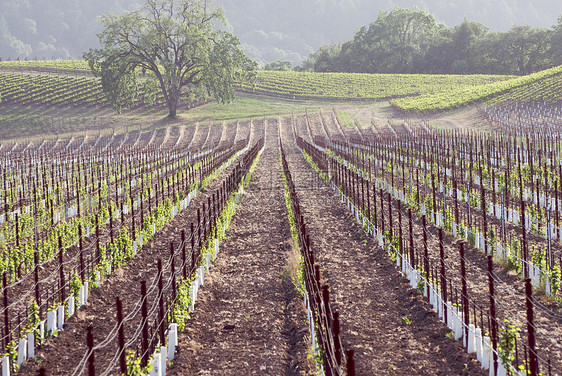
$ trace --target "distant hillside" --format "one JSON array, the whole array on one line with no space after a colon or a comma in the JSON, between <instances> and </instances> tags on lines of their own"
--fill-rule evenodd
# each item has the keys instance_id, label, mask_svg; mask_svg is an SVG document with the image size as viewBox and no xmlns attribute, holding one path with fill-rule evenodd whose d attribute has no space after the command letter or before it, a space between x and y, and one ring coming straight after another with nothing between
<instances>
[{"instance_id":1,"label":"distant hillside","mask_svg":"<svg viewBox=\"0 0 562 376\"><path fill-rule=\"evenodd\" d=\"M258 71L256 84L244 82L239 83L238 90L248 93L293 99L381 100L413 96L417 97L448 92L456 92L461 88L479 87L480 85L499 82L509 82L512 76L458 75L418 75L337 73ZM40 61L0 62L0 97L3 105L85 107L109 105L103 93L99 79L83 73L87 70L87 64L82 60L70 61ZM135 106L148 106L144 101L142 84ZM155 105L165 103L159 94Z\"/></svg>"},{"instance_id":2,"label":"distant hillside","mask_svg":"<svg viewBox=\"0 0 562 376\"><path fill-rule=\"evenodd\" d=\"M499 1L477 0L437 0L429 2L422 0L319 0L311 1L283 0L218 0L219 4L223 6L234 33L239 35L247 53L256 60L263 62L286 60L299 63L322 45L349 39L358 28L375 20L380 10L390 10L397 6L404 7L417 6L430 12L440 21L450 27L459 24L465 17L471 21L482 22L493 30L507 30L514 24L528 24L532 26L549 27L555 24L557 19L562 13L562 2L558 0L503 0ZM1 0L0 5L0 58L27 59L81 58L83 52L92 47L96 47L98 42L96 35L100 30L96 17L108 11L117 13L133 8L139 4L140 0Z\"/></svg>"}]
</instances>

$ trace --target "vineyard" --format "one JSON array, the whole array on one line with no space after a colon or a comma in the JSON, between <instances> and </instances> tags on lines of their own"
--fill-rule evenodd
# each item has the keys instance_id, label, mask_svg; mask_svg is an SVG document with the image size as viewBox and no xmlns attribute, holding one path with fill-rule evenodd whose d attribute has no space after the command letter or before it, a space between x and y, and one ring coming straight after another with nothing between
<instances>
[{"instance_id":1,"label":"vineyard","mask_svg":"<svg viewBox=\"0 0 562 376\"><path fill-rule=\"evenodd\" d=\"M83 77L39 75L0 74L0 84L2 88L1 96L4 102L18 103L22 105L56 105L91 106L108 105L107 101L104 97L101 86L97 80L91 78Z\"/></svg>"},{"instance_id":2,"label":"vineyard","mask_svg":"<svg viewBox=\"0 0 562 376\"><path fill-rule=\"evenodd\" d=\"M92 375L127 374L241 374L252 368L266 374L371 375L385 370L394 374L484 374L492 367L499 374L562 375L561 343L562 181L560 134L524 131L507 116L496 134L433 131L424 123L344 128L336 110L298 116L128 132L122 134L77 136L64 140L1 144L1 168L0 242L3 304L1 314L2 371L23 374ZM511 113L523 105L506 105L490 107ZM529 103L527 112L539 114ZM559 117L553 106L548 114Z\"/></svg>"},{"instance_id":3,"label":"vineyard","mask_svg":"<svg viewBox=\"0 0 562 376\"><path fill-rule=\"evenodd\" d=\"M256 83L247 83L243 82L238 85L241 92L292 99L382 100L403 97L435 94L445 92L453 92L460 89L508 80L511 76L461 75L414 75L329 73L258 71ZM4 102L25 105L107 106L108 102L103 94L99 80L90 76L88 65L83 61L70 60L68 61L10 61L0 62L0 96ZM144 90L142 83L136 105L146 105L144 98ZM163 102L161 95L156 98L156 105Z\"/></svg>"},{"instance_id":4,"label":"vineyard","mask_svg":"<svg viewBox=\"0 0 562 376\"><path fill-rule=\"evenodd\" d=\"M202 375L206 374L365 375L562 375L562 141L561 82L562 66L525 77L331 74L259 71L256 85L240 84L240 91L284 99L345 99L352 103L343 112L331 107L271 117L177 125L107 134L74 134L67 138L0 142L0 267L1 279L0 339L2 375ZM3 106L108 107L98 81L89 75L84 61L30 62L0 62L0 92ZM409 118L396 122L396 114L425 114L459 107L478 102L478 115L486 130L434 130L428 121ZM370 119L370 125L361 127L356 117L374 113L359 100L392 99L386 123Z\"/></svg>"},{"instance_id":5,"label":"vineyard","mask_svg":"<svg viewBox=\"0 0 562 376\"><path fill-rule=\"evenodd\" d=\"M4 61L0 62L0 69L23 72L22 71L40 72L66 74L90 74L90 69L86 61L82 60L44 60L42 61Z\"/></svg>"},{"instance_id":6,"label":"vineyard","mask_svg":"<svg viewBox=\"0 0 562 376\"><path fill-rule=\"evenodd\" d=\"M379 74L292 72L259 71L256 85L242 84L241 89L248 92L266 95L275 95L292 99L315 98L347 99L356 100L379 100L400 97L413 96L453 91L461 87L468 87L495 82L500 82L510 78L509 76L461 75L421 75Z\"/></svg>"},{"instance_id":7,"label":"vineyard","mask_svg":"<svg viewBox=\"0 0 562 376\"><path fill-rule=\"evenodd\" d=\"M461 87L442 93L431 93L413 97L394 99L390 101L391 105L398 110L408 113L428 113L454 109L478 102L501 103L505 101L530 101L543 100L552 103L559 103L562 98L562 89L561 84L562 66L552 68L528 75L497 82L467 87Z\"/></svg>"},{"instance_id":8,"label":"vineyard","mask_svg":"<svg viewBox=\"0 0 562 376\"><path fill-rule=\"evenodd\" d=\"M0 99L9 105L14 104L25 106L45 106L98 107L109 107L109 102L104 94L99 80L88 76L82 76L52 75L32 73L23 74L5 73L0 73ZM162 94L156 95L152 103L145 102L145 92L142 83L139 89L139 94L133 106L156 106L164 104Z\"/></svg>"}]
</instances>

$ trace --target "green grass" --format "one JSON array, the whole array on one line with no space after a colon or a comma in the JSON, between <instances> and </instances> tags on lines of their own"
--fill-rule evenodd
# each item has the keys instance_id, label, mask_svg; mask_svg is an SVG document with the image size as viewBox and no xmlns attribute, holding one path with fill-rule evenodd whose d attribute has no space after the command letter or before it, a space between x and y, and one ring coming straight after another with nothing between
<instances>
[{"instance_id":1,"label":"green grass","mask_svg":"<svg viewBox=\"0 0 562 376\"><path fill-rule=\"evenodd\" d=\"M338 108L351 106L356 107L368 107L374 104L374 102L351 103L346 101L298 100L289 100L278 98L244 94L240 94L232 104L222 105L215 102L186 111L180 112L181 118L188 122L224 121L253 118L275 118L280 115L303 114L307 111L317 111L321 109L325 111L330 111L334 107Z\"/></svg>"},{"instance_id":2,"label":"green grass","mask_svg":"<svg viewBox=\"0 0 562 376\"><path fill-rule=\"evenodd\" d=\"M301 115L307 112L314 113L321 109L326 112L331 111L334 107L347 113L353 114L357 109L367 108L371 109L382 106L383 102L361 102L306 100L289 100L278 98L244 94L239 94L233 103L224 105L214 102L198 107L187 110L178 110L178 119L170 122L167 118L167 109L144 108L124 111L121 115L108 107L77 107L29 106L6 104L0 104L0 140L9 140L17 138L37 138L69 135L75 133L87 132L91 134L101 132L124 132L127 128L140 129L162 128L169 125L221 123L254 118L265 118L272 119L282 116Z\"/></svg>"},{"instance_id":3,"label":"green grass","mask_svg":"<svg viewBox=\"0 0 562 376\"><path fill-rule=\"evenodd\" d=\"M361 125L361 122L354 113L347 111L338 111L338 117L340 120L343 127L347 127L351 128L355 126L357 124Z\"/></svg>"},{"instance_id":4,"label":"green grass","mask_svg":"<svg viewBox=\"0 0 562 376\"><path fill-rule=\"evenodd\" d=\"M35 139L45 137L65 136L83 132L94 133L126 130L127 127L144 128L151 126L151 122L147 124L145 115L132 113L127 117L118 115L115 111L108 108L97 108L53 107L12 105L0 104L0 140L25 139Z\"/></svg>"}]
</instances>

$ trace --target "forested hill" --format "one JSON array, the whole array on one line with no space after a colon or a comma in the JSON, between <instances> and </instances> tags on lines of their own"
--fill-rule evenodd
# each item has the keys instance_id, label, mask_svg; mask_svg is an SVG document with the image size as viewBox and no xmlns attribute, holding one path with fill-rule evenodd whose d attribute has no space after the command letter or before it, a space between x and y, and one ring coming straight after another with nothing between
<instances>
[{"instance_id":1,"label":"forested hill","mask_svg":"<svg viewBox=\"0 0 562 376\"><path fill-rule=\"evenodd\" d=\"M470 21L483 23L492 30L506 30L515 24L526 24L536 27L552 27L562 13L562 2L558 0L436 0L430 1L418 0L218 0L216 2L224 7L233 32L239 35L247 53L253 58L261 62L284 60L299 63L321 46L335 42L349 40L357 29L374 21L380 10L391 11L395 6L406 7L417 6L428 11L439 21L450 27L460 24L465 16ZM81 58L83 52L98 45L96 34L101 30L96 18L107 11L117 13L136 7L142 0L1 0L0 5L0 59L29 58Z\"/></svg>"},{"instance_id":2,"label":"forested hill","mask_svg":"<svg viewBox=\"0 0 562 376\"><path fill-rule=\"evenodd\" d=\"M497 74L526 75L562 64L562 16L555 27L549 28L532 27L528 25L511 27L508 31L492 32L483 24L465 20L457 26L449 28L438 22L432 14L418 8L396 8L389 12L381 11L376 20L360 28L351 40L341 43L323 46L306 60L302 68L319 72L397 73L414 74Z\"/></svg>"}]
</instances>

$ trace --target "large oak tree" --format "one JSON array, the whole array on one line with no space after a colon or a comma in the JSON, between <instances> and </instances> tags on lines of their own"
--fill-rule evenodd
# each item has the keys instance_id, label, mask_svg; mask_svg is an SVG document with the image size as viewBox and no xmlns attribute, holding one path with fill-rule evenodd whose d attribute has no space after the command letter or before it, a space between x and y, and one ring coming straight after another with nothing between
<instances>
[{"instance_id":1,"label":"large oak tree","mask_svg":"<svg viewBox=\"0 0 562 376\"><path fill-rule=\"evenodd\" d=\"M245 79L255 73L255 63L246 56L240 48L240 41L236 36L226 31L215 28L219 24L225 24L226 20L221 7L213 7L208 0L148 0L140 10L118 15L111 14L100 17L105 30L98 36L102 45L102 49L92 49L84 55L95 75L101 77L103 89L115 108L119 110L132 104L138 94L139 82L143 85L146 98L150 97L151 88L159 88L168 107L170 118L175 118L180 100L185 99L189 101L198 100L212 95L220 103L230 102L234 97L236 80Z\"/></svg>"}]
</instances>

